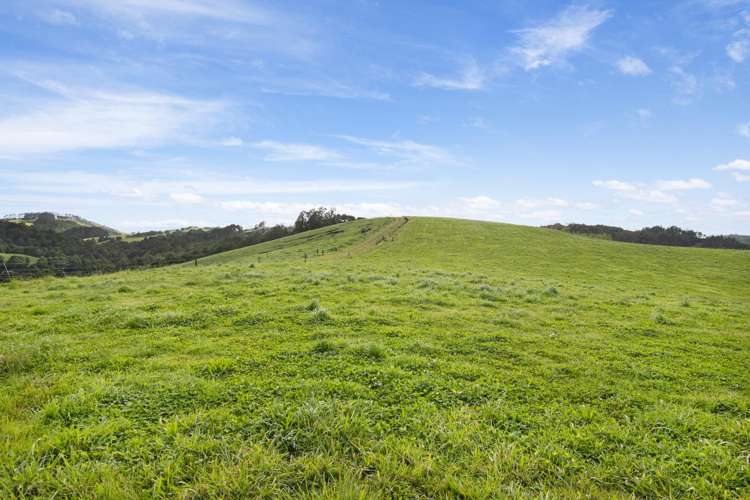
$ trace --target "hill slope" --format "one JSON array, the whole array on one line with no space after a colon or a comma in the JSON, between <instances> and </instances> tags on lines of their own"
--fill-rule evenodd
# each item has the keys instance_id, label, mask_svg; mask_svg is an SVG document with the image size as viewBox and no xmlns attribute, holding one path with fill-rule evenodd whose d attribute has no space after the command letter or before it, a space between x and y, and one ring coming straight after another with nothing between
<instances>
[{"instance_id":1,"label":"hill slope","mask_svg":"<svg viewBox=\"0 0 750 500\"><path fill-rule=\"evenodd\" d=\"M0 290L0 366L0 440L0 496L42 495L199 496L415 497L550 495L717 497L750 495L750 336L750 252L658 247L595 240L550 230L469 221L413 218L364 220L317 230L202 259L199 264L97 277L10 283Z\"/></svg>"}]
</instances>

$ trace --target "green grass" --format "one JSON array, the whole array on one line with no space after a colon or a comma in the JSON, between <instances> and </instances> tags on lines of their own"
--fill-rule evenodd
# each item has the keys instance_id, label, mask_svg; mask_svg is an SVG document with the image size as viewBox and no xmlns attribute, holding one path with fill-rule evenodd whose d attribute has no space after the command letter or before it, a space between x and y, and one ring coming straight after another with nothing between
<instances>
[{"instance_id":1,"label":"green grass","mask_svg":"<svg viewBox=\"0 0 750 500\"><path fill-rule=\"evenodd\" d=\"M362 220L222 254L188 265L94 277L12 282L0 291L0 497L226 497L376 498L381 497L612 497L736 498L750 495L750 252L643 246L579 237L551 230L479 222L418 218Z\"/></svg>"}]
</instances>

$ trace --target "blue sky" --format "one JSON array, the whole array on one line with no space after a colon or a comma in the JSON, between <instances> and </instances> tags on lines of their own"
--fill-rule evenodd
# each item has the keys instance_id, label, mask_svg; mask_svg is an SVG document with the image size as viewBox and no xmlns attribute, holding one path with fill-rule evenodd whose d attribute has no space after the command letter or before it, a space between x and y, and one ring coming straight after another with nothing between
<instances>
[{"instance_id":1,"label":"blue sky","mask_svg":"<svg viewBox=\"0 0 750 500\"><path fill-rule=\"evenodd\" d=\"M628 227L675 224L711 233L750 232L750 0L592 1L381 1L125 0L3 0L0 17L0 213L49 210L77 214L128 231L199 225L291 221L301 209L324 204L361 216L408 214L450 216L538 225L559 222L603 223Z\"/></svg>"}]
</instances>

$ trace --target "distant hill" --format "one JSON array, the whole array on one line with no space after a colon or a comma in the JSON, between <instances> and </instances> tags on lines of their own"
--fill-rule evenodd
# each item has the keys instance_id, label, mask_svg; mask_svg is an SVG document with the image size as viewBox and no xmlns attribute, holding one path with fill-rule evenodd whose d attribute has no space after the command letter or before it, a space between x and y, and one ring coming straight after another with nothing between
<instances>
[{"instance_id":1,"label":"distant hill","mask_svg":"<svg viewBox=\"0 0 750 500\"><path fill-rule=\"evenodd\" d=\"M112 236L123 234L118 231L109 227L88 220L73 214L59 214L51 212L31 212L33 213L11 214L1 218L0 221L11 222L33 227L37 229L44 230L53 231L57 233L63 233L72 231L71 235L82 238Z\"/></svg>"},{"instance_id":2,"label":"distant hill","mask_svg":"<svg viewBox=\"0 0 750 500\"><path fill-rule=\"evenodd\" d=\"M49 212L10 216L0 220L0 260L10 272L20 276L86 274L134 268L163 266L184 262L318 228L354 220L352 216L321 208L301 212L294 226L277 225L272 227L261 223L247 230L236 224L221 228L201 228L189 227L177 230L148 232L124 235L104 226L73 215L60 216ZM0 279L11 278L5 274L0 274Z\"/></svg>"},{"instance_id":3,"label":"distant hill","mask_svg":"<svg viewBox=\"0 0 750 500\"><path fill-rule=\"evenodd\" d=\"M673 226L666 228L660 226L648 227L638 230L627 230L617 226L574 224L564 225L560 223L544 227L547 228L585 236L622 242L670 246L730 249L750 250L750 241L744 242L735 236L708 236L696 231L688 230Z\"/></svg>"},{"instance_id":4,"label":"distant hill","mask_svg":"<svg viewBox=\"0 0 750 500\"><path fill-rule=\"evenodd\" d=\"M748 245L750 245L750 235L742 235L732 234L727 236L738 241L743 244Z\"/></svg>"}]
</instances>

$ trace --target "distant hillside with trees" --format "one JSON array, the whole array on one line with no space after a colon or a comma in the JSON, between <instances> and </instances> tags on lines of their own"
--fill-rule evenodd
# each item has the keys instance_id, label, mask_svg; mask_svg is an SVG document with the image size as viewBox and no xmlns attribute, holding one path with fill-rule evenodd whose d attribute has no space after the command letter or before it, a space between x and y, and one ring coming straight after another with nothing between
<instances>
[{"instance_id":1,"label":"distant hillside with trees","mask_svg":"<svg viewBox=\"0 0 750 500\"><path fill-rule=\"evenodd\" d=\"M264 242L301 232L356 219L352 216L338 213L334 210L321 207L301 212L293 226L280 225L268 226L263 222L248 230L238 225L232 225L221 228L193 228L164 232L152 232L124 236L97 224L77 225L61 231L52 225L58 221L40 213L30 223L28 219L0 219L0 280L8 279L8 273L17 276L32 276L82 274L117 271L124 269L161 266L185 262L218 253Z\"/></svg>"},{"instance_id":2,"label":"distant hillside with trees","mask_svg":"<svg viewBox=\"0 0 750 500\"><path fill-rule=\"evenodd\" d=\"M683 229L676 226L666 227L658 226L648 227L638 230L628 230L615 226L576 224L556 224L544 227L571 233L623 242L670 246L693 247L750 250L750 244L745 244L735 236L708 236L696 231Z\"/></svg>"}]
</instances>

